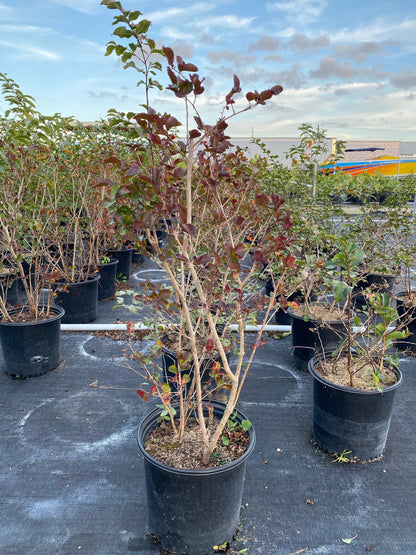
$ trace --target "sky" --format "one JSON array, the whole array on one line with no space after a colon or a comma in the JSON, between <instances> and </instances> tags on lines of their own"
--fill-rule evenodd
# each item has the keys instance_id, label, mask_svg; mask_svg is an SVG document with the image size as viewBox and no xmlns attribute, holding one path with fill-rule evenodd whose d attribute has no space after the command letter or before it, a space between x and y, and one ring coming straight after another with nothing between
<instances>
[{"instance_id":1,"label":"sky","mask_svg":"<svg viewBox=\"0 0 416 555\"><path fill-rule=\"evenodd\" d=\"M214 124L221 111L225 96L232 87L234 73L239 77L243 91L235 105L236 109L244 107L246 91L261 90L279 84L285 90L265 105L230 119L229 134L234 137L297 137L299 126L305 123L327 130L327 136L345 140L387 140L416 141L416 0L265 0L121 0L124 9L139 10L152 22L148 35L160 46L170 46L187 61L197 65L206 90L198 105L198 110L205 124ZM116 55L105 57L106 43L114 39L112 21L117 12L100 5L100 0L0 0L0 71L17 82L23 92L35 97L37 109L47 116L57 113L84 121L105 119L108 109L139 112L144 101L143 88L136 85L141 76L133 69L124 70ZM158 111L171 113L181 122L185 121L183 102L165 90L152 92L150 104ZM8 107L0 98L0 114ZM165 70L158 79L165 81Z\"/></svg>"}]
</instances>

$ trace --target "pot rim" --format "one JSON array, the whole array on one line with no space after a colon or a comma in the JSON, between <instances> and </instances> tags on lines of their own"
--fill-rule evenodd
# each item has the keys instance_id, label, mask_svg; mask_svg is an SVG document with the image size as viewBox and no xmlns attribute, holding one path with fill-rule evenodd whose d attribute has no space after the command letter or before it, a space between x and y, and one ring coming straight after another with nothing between
<instances>
[{"instance_id":1,"label":"pot rim","mask_svg":"<svg viewBox=\"0 0 416 555\"><path fill-rule=\"evenodd\" d=\"M244 463L254 449L256 442L256 434L253 424L247 432L249 435L249 443L246 451L237 459L224 465L217 467L201 469L181 469L168 466L154 458L146 451L141 439L141 432L150 432L154 427L151 428L156 416L160 414L160 408L156 407L144 417L140 423L137 434L137 441L140 452L146 460L163 471L183 476L207 476L226 472L231 469ZM222 411L225 406L222 402L212 401L210 404L214 406L214 412ZM236 407L233 411L237 411L237 416L239 420L247 420L246 416ZM173 407L178 406L174 404Z\"/></svg>"},{"instance_id":2,"label":"pot rim","mask_svg":"<svg viewBox=\"0 0 416 555\"><path fill-rule=\"evenodd\" d=\"M98 263L94 265L99 268L102 267L108 266L115 265L119 263L119 260L114 258L111 258L111 256L109 262Z\"/></svg>"},{"instance_id":3,"label":"pot rim","mask_svg":"<svg viewBox=\"0 0 416 555\"><path fill-rule=\"evenodd\" d=\"M291 317L306 322L312 322L319 326L319 325L323 325L325 326L333 324L338 324L342 323L344 324L348 324L348 318L343 319L329 320L322 320L322 321L315 318L309 318L309 320L305 320L305 318L293 312L292 307L290 307L290 306L286 308L287 312L289 313ZM322 303L316 302L311 304L315 305L319 305L326 306Z\"/></svg>"},{"instance_id":4,"label":"pot rim","mask_svg":"<svg viewBox=\"0 0 416 555\"><path fill-rule=\"evenodd\" d=\"M96 274L91 274L87 276L87 279L80 281L75 282L67 281L66 278L57 279L55 282L58 286L62 286L65 285L73 287L84 285L84 284L94 282L92 281L97 281L102 278L101 277L99 273L94 273Z\"/></svg>"},{"instance_id":5,"label":"pot rim","mask_svg":"<svg viewBox=\"0 0 416 555\"><path fill-rule=\"evenodd\" d=\"M131 247L115 248L109 248L104 252L109 253L113 253L118 252L123 253L129 251L133 251L134 249L132 245Z\"/></svg>"},{"instance_id":6,"label":"pot rim","mask_svg":"<svg viewBox=\"0 0 416 555\"><path fill-rule=\"evenodd\" d=\"M366 395L375 395L387 393L395 389L401 385L403 381L403 374L399 368L391 368L398 378L396 383L384 388L380 391L376 389L367 390L345 386L333 383L322 376L315 370L315 363L324 358L331 358L331 353L327 352L315 356L308 361L308 369L312 377L324 385L328 386L336 390Z\"/></svg>"},{"instance_id":7,"label":"pot rim","mask_svg":"<svg viewBox=\"0 0 416 555\"><path fill-rule=\"evenodd\" d=\"M54 312L57 314L53 317L40 320L36 320L24 322L14 322L0 321L0 326L15 327L24 326L32 326L39 325L43 323L55 322L56 320L60 319L64 316L65 312L64 308L58 305L50 305L49 310ZM9 310L9 314L14 314L22 312L26 312L30 309L27 307L23 307ZM38 308L47 308L47 305L38 305Z\"/></svg>"}]
</instances>

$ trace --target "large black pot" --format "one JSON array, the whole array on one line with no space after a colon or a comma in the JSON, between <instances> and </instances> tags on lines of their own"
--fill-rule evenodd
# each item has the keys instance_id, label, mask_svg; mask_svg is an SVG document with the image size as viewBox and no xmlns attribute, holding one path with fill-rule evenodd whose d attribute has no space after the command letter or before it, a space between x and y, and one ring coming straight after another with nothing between
<instances>
[{"instance_id":1,"label":"large black pot","mask_svg":"<svg viewBox=\"0 0 416 555\"><path fill-rule=\"evenodd\" d=\"M323 323L312 319L305 321L303 317L297 314L290 307L288 311L291 317L291 329L292 345L293 349L292 354L295 365L299 370L308 371L308 363L315 355L326 351L330 352L336 350L342 340L346 337L348 324L347 320L341 320L327 321Z\"/></svg>"},{"instance_id":2,"label":"large black pot","mask_svg":"<svg viewBox=\"0 0 416 555\"><path fill-rule=\"evenodd\" d=\"M162 344L161 350L162 356L162 365L166 379L175 390L177 389L176 382L178 363L177 352L166 345L167 336L166 335L161 338ZM210 372L213 367L214 363L219 363L222 367L220 354L216 352L215 353L206 355L200 367L201 377L201 383L204 385L208 385L210 378ZM188 362L189 367L186 373L190 374L192 379L194 364L192 359ZM231 348L227 353L227 359L229 359L231 352Z\"/></svg>"},{"instance_id":3,"label":"large black pot","mask_svg":"<svg viewBox=\"0 0 416 555\"><path fill-rule=\"evenodd\" d=\"M390 425L394 397L396 390L402 382L402 375L399 369L395 370L399 380L394 384L385 388L381 391L376 390L361 390L334 384L319 375L314 368L321 357L317 356L309 361L309 371L313 378L313 435L319 446L327 452L340 454L344 451L350 451L348 457L355 457L362 460L368 460L380 457L383 453ZM327 358L331 354L326 352Z\"/></svg>"},{"instance_id":4,"label":"large black pot","mask_svg":"<svg viewBox=\"0 0 416 555\"><path fill-rule=\"evenodd\" d=\"M367 302L364 293L365 290L369 288L376 293L391 293L393 289L394 283L396 276L392 274L372 273L368 273L360 279L354 288L353 287L352 297L355 310L361 310L367 306Z\"/></svg>"},{"instance_id":5,"label":"large black pot","mask_svg":"<svg viewBox=\"0 0 416 555\"><path fill-rule=\"evenodd\" d=\"M406 306L406 292L396 294L396 308L398 315L398 319L400 324L404 325L408 332L408 336L405 338L400 340L396 345L400 350L408 350L416 354L416 307L410 307Z\"/></svg>"},{"instance_id":6,"label":"large black pot","mask_svg":"<svg viewBox=\"0 0 416 555\"><path fill-rule=\"evenodd\" d=\"M0 274L0 294L7 305L16 305L18 302L18 280L16 275L6 274Z\"/></svg>"},{"instance_id":7,"label":"large black pot","mask_svg":"<svg viewBox=\"0 0 416 555\"><path fill-rule=\"evenodd\" d=\"M114 296L115 292L115 287L117 272L118 263L119 263L118 259L110 259L110 262L97 264L97 268L100 276L100 279L98 283L98 300L108 299Z\"/></svg>"},{"instance_id":8,"label":"large black pot","mask_svg":"<svg viewBox=\"0 0 416 555\"><path fill-rule=\"evenodd\" d=\"M220 467L197 470L177 469L166 466L149 455L144 447L147 437L158 425L161 409L155 409L141 423L138 433L138 446L144 460L148 513L150 532L160 540L163 549L184 555L205 555L213 553L215 545L222 545L226 542L231 542L238 527L246 462L255 445L255 432L253 426L249 431L250 441L247 451L236 461ZM214 416L221 418L225 407L220 403L211 403L214 407ZM237 412L237 422L247 419L242 413Z\"/></svg>"},{"instance_id":9,"label":"large black pot","mask_svg":"<svg viewBox=\"0 0 416 555\"><path fill-rule=\"evenodd\" d=\"M21 379L43 375L58 366L60 362L60 323L65 311L59 306L53 306L49 309L53 316L44 320L21 322L10 322L0 321L0 337L6 373ZM15 309L9 312L12 315L18 313L21 309Z\"/></svg>"},{"instance_id":10,"label":"large black pot","mask_svg":"<svg viewBox=\"0 0 416 555\"><path fill-rule=\"evenodd\" d=\"M110 249L106 251L108 256L114 259L118 259L117 274L117 278L128 280L131 276L131 269L132 263L133 247L128 248L118 249Z\"/></svg>"},{"instance_id":11,"label":"large black pot","mask_svg":"<svg viewBox=\"0 0 416 555\"><path fill-rule=\"evenodd\" d=\"M287 311L287 307L283 307L279 305L276 311L274 317L275 324L280 325L291 325L291 318L289 312ZM286 301L291 302L295 301L301 304L305 301L305 297L303 292L299 290L295 290L295 291L286 297L285 296ZM266 281L264 288L265 295L270 296L274 290L272 278ZM278 295L277 300L280 299Z\"/></svg>"},{"instance_id":12,"label":"large black pot","mask_svg":"<svg viewBox=\"0 0 416 555\"><path fill-rule=\"evenodd\" d=\"M57 287L54 293L55 299L55 304L64 308L65 314L62 319L62 323L87 323L95 321L97 317L98 307L98 282L100 278L100 274L94 274L83 281L74 283L56 282Z\"/></svg>"}]
</instances>

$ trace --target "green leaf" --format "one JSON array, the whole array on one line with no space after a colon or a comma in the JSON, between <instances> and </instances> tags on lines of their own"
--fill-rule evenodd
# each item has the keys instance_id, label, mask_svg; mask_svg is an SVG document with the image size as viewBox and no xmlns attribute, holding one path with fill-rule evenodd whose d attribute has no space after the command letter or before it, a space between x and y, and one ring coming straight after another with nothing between
<instances>
[{"instance_id":1,"label":"green leaf","mask_svg":"<svg viewBox=\"0 0 416 555\"><path fill-rule=\"evenodd\" d=\"M340 303L346 299L348 295L352 290L353 289L350 285L349 287L345 282L339 281L338 281L334 289L334 299L336 303Z\"/></svg>"},{"instance_id":2,"label":"green leaf","mask_svg":"<svg viewBox=\"0 0 416 555\"><path fill-rule=\"evenodd\" d=\"M114 1L102 0L100 5L104 5L109 9L121 9L121 3L117 1Z\"/></svg>"},{"instance_id":3,"label":"green leaf","mask_svg":"<svg viewBox=\"0 0 416 555\"><path fill-rule=\"evenodd\" d=\"M145 34L148 30L151 24L151 21L149 20L143 19L135 26L135 30L137 34Z\"/></svg>"},{"instance_id":4,"label":"green leaf","mask_svg":"<svg viewBox=\"0 0 416 555\"><path fill-rule=\"evenodd\" d=\"M132 35L133 37L133 32L125 27L123 26L119 26L121 27L117 27L113 32L113 34L122 38L130 38Z\"/></svg>"},{"instance_id":5,"label":"green leaf","mask_svg":"<svg viewBox=\"0 0 416 555\"><path fill-rule=\"evenodd\" d=\"M129 22L133 21L137 19L142 15L142 12L141 12L137 10L135 11L130 12L128 16Z\"/></svg>"},{"instance_id":6,"label":"green leaf","mask_svg":"<svg viewBox=\"0 0 416 555\"><path fill-rule=\"evenodd\" d=\"M107 56L111 55L116 47L116 45L114 44L109 44L106 49L105 56Z\"/></svg>"},{"instance_id":7,"label":"green leaf","mask_svg":"<svg viewBox=\"0 0 416 555\"><path fill-rule=\"evenodd\" d=\"M250 421L246 420L242 420L241 424L241 428L245 431L251 430L252 424Z\"/></svg>"},{"instance_id":8,"label":"green leaf","mask_svg":"<svg viewBox=\"0 0 416 555\"><path fill-rule=\"evenodd\" d=\"M115 48L116 53L119 57L120 56L126 51L126 47L125 47L121 45L117 45Z\"/></svg>"},{"instance_id":9,"label":"green leaf","mask_svg":"<svg viewBox=\"0 0 416 555\"><path fill-rule=\"evenodd\" d=\"M222 436L222 441L223 445L228 446L230 445L230 441L228 437L226 436Z\"/></svg>"}]
</instances>

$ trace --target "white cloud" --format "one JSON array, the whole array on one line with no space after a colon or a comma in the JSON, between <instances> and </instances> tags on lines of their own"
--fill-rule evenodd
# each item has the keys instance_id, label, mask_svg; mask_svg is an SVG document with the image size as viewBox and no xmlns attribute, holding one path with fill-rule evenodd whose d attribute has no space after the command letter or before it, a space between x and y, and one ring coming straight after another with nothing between
<instances>
[{"instance_id":1,"label":"white cloud","mask_svg":"<svg viewBox=\"0 0 416 555\"><path fill-rule=\"evenodd\" d=\"M13 15L14 9L1 3L0 4L0 16L1 18L5 18Z\"/></svg>"},{"instance_id":2,"label":"white cloud","mask_svg":"<svg viewBox=\"0 0 416 555\"><path fill-rule=\"evenodd\" d=\"M359 26L353 29L346 27L338 31L331 31L331 38L332 42L357 43L371 41L379 41L396 40L414 42L414 38L416 33L416 19L404 19L400 22L394 21L392 17L388 20L381 18L377 18L366 25Z\"/></svg>"},{"instance_id":3,"label":"white cloud","mask_svg":"<svg viewBox=\"0 0 416 555\"><path fill-rule=\"evenodd\" d=\"M50 28L36 26L30 25L22 25L4 24L0 24L0 31L7 33L23 33L46 34L56 34L56 31Z\"/></svg>"},{"instance_id":4,"label":"white cloud","mask_svg":"<svg viewBox=\"0 0 416 555\"><path fill-rule=\"evenodd\" d=\"M99 3L98 0L48 0L55 4L67 7L73 9L82 13L94 13L98 7Z\"/></svg>"},{"instance_id":5,"label":"white cloud","mask_svg":"<svg viewBox=\"0 0 416 555\"><path fill-rule=\"evenodd\" d=\"M16 50L20 59L31 59L42 60L57 61L61 59L61 56L54 52L36 47L32 45L19 43L11 43L6 41L0 40L0 45L4 46L11 49Z\"/></svg>"},{"instance_id":6,"label":"white cloud","mask_svg":"<svg viewBox=\"0 0 416 555\"><path fill-rule=\"evenodd\" d=\"M313 22L319 19L320 16L328 4L328 0L294 0L292 1L268 3L266 7L268 11L272 12L276 11L285 13L286 17L291 21L296 21L297 25L301 24L301 25Z\"/></svg>"},{"instance_id":7,"label":"white cloud","mask_svg":"<svg viewBox=\"0 0 416 555\"><path fill-rule=\"evenodd\" d=\"M176 17L184 17L188 18L205 13L212 10L215 6L212 4L203 2L204 3L195 4L186 8L179 7L169 8L165 10L161 11L152 12L144 15L148 19L154 23L162 22L166 20L170 20Z\"/></svg>"},{"instance_id":8,"label":"white cloud","mask_svg":"<svg viewBox=\"0 0 416 555\"><path fill-rule=\"evenodd\" d=\"M199 20L195 20L193 24L198 27L211 28L222 28L239 29L244 28L250 26L257 17L240 17L233 15L225 15L221 16L217 16L212 18L203 18Z\"/></svg>"}]
</instances>

